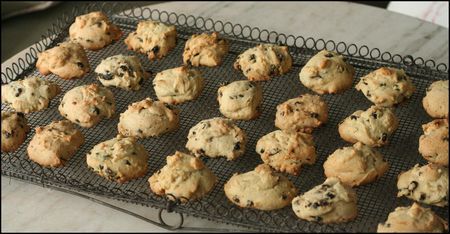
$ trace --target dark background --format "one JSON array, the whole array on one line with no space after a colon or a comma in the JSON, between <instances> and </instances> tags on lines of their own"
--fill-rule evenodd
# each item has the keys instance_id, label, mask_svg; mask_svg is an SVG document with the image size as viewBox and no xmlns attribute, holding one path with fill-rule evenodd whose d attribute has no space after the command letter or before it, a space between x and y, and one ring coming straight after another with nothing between
<instances>
[{"instance_id":1,"label":"dark background","mask_svg":"<svg viewBox=\"0 0 450 234\"><path fill-rule=\"evenodd\" d=\"M42 35L46 34L48 28L50 28L52 24L63 12L71 10L74 7L80 7L81 4L87 4L91 2L82 2L68 1L66 2L60 2L59 4L47 9L22 15L15 16L2 20L1 31L1 59L2 63L17 53L40 40ZM386 8L389 2L387 1L350 1L356 3L374 6L377 7ZM141 2L133 1L127 3L131 6L142 6L160 3L162 1L139 1ZM11 1L1 1L2 13L2 19L7 5L13 2ZM14 1L14 4L20 4L20 1Z\"/></svg>"}]
</instances>

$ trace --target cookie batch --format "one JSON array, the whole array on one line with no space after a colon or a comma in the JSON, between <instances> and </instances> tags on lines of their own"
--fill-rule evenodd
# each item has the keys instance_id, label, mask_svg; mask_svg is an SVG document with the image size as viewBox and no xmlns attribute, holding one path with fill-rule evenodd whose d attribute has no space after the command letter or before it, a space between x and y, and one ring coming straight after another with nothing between
<instances>
[{"instance_id":1,"label":"cookie batch","mask_svg":"<svg viewBox=\"0 0 450 234\"><path fill-rule=\"evenodd\" d=\"M278 104L273 114L276 130L260 136L254 149L249 149L246 130L239 126L240 121L251 121L259 117L264 103L263 82L273 79L283 82L283 75L292 71L293 59L287 46L267 44L261 44L240 53L232 67L246 79L223 84L217 88L217 100L220 116L202 120L191 127L186 137L185 149L166 157L167 164L148 178L149 190L157 195L186 202L203 198L211 192L218 182L217 175L202 162L203 158L225 158L228 163L233 163L253 150L261 157L261 164L246 172L236 172L224 183L223 192L229 202L243 209L274 210L289 206L299 219L326 224L348 222L356 218L358 213L356 187L377 182L391 167L377 148L385 146L401 124L394 111L398 105L406 105L416 89L410 77L400 68L382 67L360 77L354 88L374 104L365 110L356 110L336 126L337 133L348 145L332 152L322 165L316 165L317 149L312 133L328 122L329 107L322 95L338 95L351 89L356 71L344 56L332 51L322 50L310 58L299 71L298 82L310 91ZM97 175L120 184L146 176L153 157L139 141L176 132L183 116L180 106L200 98L208 80L198 67L202 66L211 69L221 66L230 49L230 42L216 32L191 35L186 42L181 56L182 66L150 73L133 53L145 54L150 61L164 59L178 44L176 27L152 20L139 21L137 29L118 42L124 33L101 12L92 12L77 17L69 29L69 40L39 54L36 67L42 76L53 74L67 82L85 77L89 72L94 72L98 83L79 86L68 91L60 98L58 111L63 120L55 120L47 125L36 127L27 148L29 159L43 167L65 167L85 142L81 128L89 129L112 119L118 119L117 136L104 142L99 142L85 155L88 168ZM448 229L447 223L428 209L418 204L424 204L443 207L448 206L448 80L432 82L422 100L424 111L435 120L422 125L423 135L418 139L419 145L418 152L429 164L412 168L399 174L397 183L398 197L408 197L413 203L410 207L397 207L378 228L377 232L442 232ZM14 111L2 112L2 152L14 152L25 142L30 130L25 114L45 110L61 92L61 87L43 77L28 77L22 80L2 85L2 103L8 104ZM153 76L152 83L157 99L147 98L130 104L123 113L117 113L113 90L122 89L130 92L141 92L143 83ZM324 182L306 191L299 190L285 175L304 177L302 167L324 166ZM105 58L93 69L86 54L87 50L99 50L113 43L125 43L131 54L119 54Z\"/></svg>"}]
</instances>

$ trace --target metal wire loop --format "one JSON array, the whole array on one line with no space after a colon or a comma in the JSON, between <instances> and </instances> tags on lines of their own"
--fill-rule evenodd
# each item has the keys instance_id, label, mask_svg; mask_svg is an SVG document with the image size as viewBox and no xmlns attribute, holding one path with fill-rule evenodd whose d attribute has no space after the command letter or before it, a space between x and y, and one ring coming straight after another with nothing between
<instances>
[{"instance_id":1,"label":"metal wire loop","mask_svg":"<svg viewBox=\"0 0 450 234\"><path fill-rule=\"evenodd\" d=\"M180 216L180 220L178 224L176 225L168 225L164 220L162 216L162 212L166 209L161 208L159 211L158 216L159 222L163 225L165 225L167 229L174 230L182 228L184 221L184 217L182 213L176 213Z\"/></svg>"}]
</instances>

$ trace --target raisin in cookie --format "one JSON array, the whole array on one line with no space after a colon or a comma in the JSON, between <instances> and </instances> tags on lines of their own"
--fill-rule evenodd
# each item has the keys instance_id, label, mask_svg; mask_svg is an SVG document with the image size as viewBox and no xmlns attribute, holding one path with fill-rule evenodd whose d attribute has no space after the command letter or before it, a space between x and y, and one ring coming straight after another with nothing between
<instances>
[{"instance_id":1,"label":"raisin in cookie","mask_svg":"<svg viewBox=\"0 0 450 234\"><path fill-rule=\"evenodd\" d=\"M153 81L153 85L158 99L166 103L175 104L179 104L188 101L192 100L198 97L203 89L204 85L204 79L200 71L183 66L179 67L170 69L157 73Z\"/></svg>"},{"instance_id":2,"label":"raisin in cookie","mask_svg":"<svg viewBox=\"0 0 450 234\"><path fill-rule=\"evenodd\" d=\"M177 34L175 26L169 26L159 22L150 20L142 21L138 23L136 31L129 34L127 38L125 39L125 43L128 47L128 49L135 51L139 53L146 54L150 60L160 59L168 54L176 45L176 36Z\"/></svg>"},{"instance_id":3,"label":"raisin in cookie","mask_svg":"<svg viewBox=\"0 0 450 234\"><path fill-rule=\"evenodd\" d=\"M166 158L167 164L151 176L148 180L151 190L158 195L166 195L171 194L167 197L173 200L173 196L179 199L183 202L199 199L209 193L213 188L217 181L216 177L209 168L207 168L201 160L191 155L176 151L174 155L169 156Z\"/></svg>"},{"instance_id":4,"label":"raisin in cookie","mask_svg":"<svg viewBox=\"0 0 450 234\"><path fill-rule=\"evenodd\" d=\"M366 145L373 147L377 147L382 146L388 143L388 137L398 128L398 120L391 108L375 106L372 106L365 111L359 110L355 112L340 123L338 127L341 138L348 142L352 143L361 142Z\"/></svg>"},{"instance_id":5,"label":"raisin in cookie","mask_svg":"<svg viewBox=\"0 0 450 234\"><path fill-rule=\"evenodd\" d=\"M440 81L436 81L431 84L427 89L426 95L423 99L422 103L423 103L424 108L429 115L434 118L448 118L449 106L449 80L442 80Z\"/></svg>"},{"instance_id":6,"label":"raisin in cookie","mask_svg":"<svg viewBox=\"0 0 450 234\"><path fill-rule=\"evenodd\" d=\"M10 106L18 112L28 113L42 110L48 107L50 100L57 96L61 91L58 85L50 81L36 77L29 77L18 81L14 81L1 86L1 99L2 103L10 104Z\"/></svg>"},{"instance_id":7,"label":"raisin in cookie","mask_svg":"<svg viewBox=\"0 0 450 234\"><path fill-rule=\"evenodd\" d=\"M110 180L115 181L118 183L124 183L130 180L144 176L147 172L149 155L144 146L138 143L135 138L122 136L119 134L114 138L100 143L94 146L91 151L87 154L86 158L88 167L96 173Z\"/></svg>"},{"instance_id":8,"label":"raisin in cookie","mask_svg":"<svg viewBox=\"0 0 450 234\"><path fill-rule=\"evenodd\" d=\"M398 197L405 196L416 201L430 205L433 205L443 207L448 205L448 193L449 189L448 178L448 168L435 164L428 164L421 167L417 164L411 169L401 173L398 177L397 187L399 191L397 195Z\"/></svg>"},{"instance_id":9,"label":"raisin in cookie","mask_svg":"<svg viewBox=\"0 0 450 234\"><path fill-rule=\"evenodd\" d=\"M33 161L44 167L62 167L77 151L84 142L84 137L80 130L77 129L74 124L67 120L63 120L61 121L54 121L47 126L34 128L36 133L31 140L28 146L27 150L29 158Z\"/></svg>"},{"instance_id":10,"label":"raisin in cookie","mask_svg":"<svg viewBox=\"0 0 450 234\"><path fill-rule=\"evenodd\" d=\"M260 108L262 101L262 89L260 85L251 82L247 80L240 81L236 81L226 85L222 86L218 89L218 94L217 101L219 102L219 106L220 111L225 117L233 119L246 120L254 119L259 116L260 112Z\"/></svg>"},{"instance_id":11,"label":"raisin in cookie","mask_svg":"<svg viewBox=\"0 0 450 234\"><path fill-rule=\"evenodd\" d=\"M11 152L16 151L25 140L27 134L30 130L27 120L23 113L17 112L7 112L1 111L1 152Z\"/></svg>"},{"instance_id":12,"label":"raisin in cookie","mask_svg":"<svg viewBox=\"0 0 450 234\"><path fill-rule=\"evenodd\" d=\"M247 138L245 132L235 125L232 120L217 117L211 119L203 120L189 130L188 139L186 146L195 156L206 156L214 158L217 157L225 157L229 160L233 160L244 154Z\"/></svg>"},{"instance_id":13,"label":"raisin in cookie","mask_svg":"<svg viewBox=\"0 0 450 234\"><path fill-rule=\"evenodd\" d=\"M225 194L232 203L244 208L252 208L262 210L273 210L282 208L288 205L297 194L298 192L293 183L284 176L280 174L273 172L269 165L262 164L257 166L254 170L242 174L236 173L225 183L224 188Z\"/></svg>"},{"instance_id":14,"label":"raisin in cookie","mask_svg":"<svg viewBox=\"0 0 450 234\"><path fill-rule=\"evenodd\" d=\"M93 12L83 15L77 16L74 23L70 26L69 31L70 38L71 40L80 44L86 49L93 50L98 50L103 48L110 44L114 41L117 41L123 34L120 28L110 22L108 18L104 13L97 11L98 12Z\"/></svg>"},{"instance_id":15,"label":"raisin in cookie","mask_svg":"<svg viewBox=\"0 0 450 234\"><path fill-rule=\"evenodd\" d=\"M324 163L323 166L326 177L337 177L344 183L353 187L369 183L382 176L388 169L388 164L380 153L374 149L359 142L350 147L346 147L339 149L332 153Z\"/></svg>"},{"instance_id":16,"label":"raisin in cookie","mask_svg":"<svg viewBox=\"0 0 450 234\"><path fill-rule=\"evenodd\" d=\"M397 207L393 212L389 213L387 220L383 223L378 224L377 233L395 233L399 232L406 233L431 233L433 232L442 233L448 230L448 223L444 220L438 216L429 208L422 208L419 204L415 203L411 206L405 207Z\"/></svg>"},{"instance_id":17,"label":"raisin in cookie","mask_svg":"<svg viewBox=\"0 0 450 234\"><path fill-rule=\"evenodd\" d=\"M120 118L118 128L119 133L126 136L130 136L142 138L157 136L167 132L174 131L179 125L179 110L175 109L168 105L167 105L160 101L154 101L149 98L131 104L125 112L120 114Z\"/></svg>"},{"instance_id":18,"label":"raisin in cookie","mask_svg":"<svg viewBox=\"0 0 450 234\"><path fill-rule=\"evenodd\" d=\"M51 73L55 74L63 79L69 80L81 78L90 71L90 67L87 56L83 48L80 44L68 41L58 44L57 46L47 50L39 54L36 66L40 73L44 75L47 75Z\"/></svg>"},{"instance_id":19,"label":"raisin in cookie","mask_svg":"<svg viewBox=\"0 0 450 234\"><path fill-rule=\"evenodd\" d=\"M292 59L286 46L280 46L269 44L262 44L255 47L248 49L238 56L234 64L234 68L243 72L244 76L248 79L254 81L262 81L269 80L271 77L281 75L287 73L291 69L292 65Z\"/></svg>"},{"instance_id":20,"label":"raisin in cookie","mask_svg":"<svg viewBox=\"0 0 450 234\"><path fill-rule=\"evenodd\" d=\"M311 133L313 129L318 127L323 124L327 122L328 116L328 107L325 101L317 95L305 94L296 98L290 99L281 104L277 105L277 109L275 122L275 126L283 130L289 130L300 131L304 132Z\"/></svg>"},{"instance_id":21,"label":"raisin in cookie","mask_svg":"<svg viewBox=\"0 0 450 234\"><path fill-rule=\"evenodd\" d=\"M127 90L139 90L141 86L145 79L149 77L149 75L143 68L140 62L138 57L134 56L126 56L121 54L119 55L111 56L101 61L101 63L96 67L95 71L100 82L105 86L112 86L120 88Z\"/></svg>"},{"instance_id":22,"label":"raisin in cookie","mask_svg":"<svg viewBox=\"0 0 450 234\"><path fill-rule=\"evenodd\" d=\"M73 88L66 93L62 99L58 109L59 109L60 114L69 120L83 127L89 128L97 124L104 118L111 118L115 112L115 103L113 93L108 89L102 86L95 84L88 85L84 85Z\"/></svg>"},{"instance_id":23,"label":"raisin in cookie","mask_svg":"<svg viewBox=\"0 0 450 234\"><path fill-rule=\"evenodd\" d=\"M292 132L286 132L279 130L267 134L259 139L256 145L256 152L261 155L261 159L267 164L278 171L285 172L295 175L299 174L301 166L305 164L311 165L315 163L316 159L316 153L312 135L304 133Z\"/></svg>"},{"instance_id":24,"label":"raisin in cookie","mask_svg":"<svg viewBox=\"0 0 450 234\"><path fill-rule=\"evenodd\" d=\"M346 63L343 56L333 51L322 50L321 52L312 57L300 71L299 76L301 83L308 88L319 94L330 94L339 93L350 88L352 84L355 71L353 67Z\"/></svg>"},{"instance_id":25,"label":"raisin in cookie","mask_svg":"<svg viewBox=\"0 0 450 234\"><path fill-rule=\"evenodd\" d=\"M448 119L436 119L429 123L422 125L424 135L420 136L419 141L419 151L425 159L432 163L441 164L439 165L448 166L449 152L449 146L448 139L449 135L448 124Z\"/></svg>"},{"instance_id":26,"label":"raisin in cookie","mask_svg":"<svg viewBox=\"0 0 450 234\"><path fill-rule=\"evenodd\" d=\"M220 65L224 56L228 53L229 48L229 44L227 40L219 38L219 35L216 31L211 34L204 33L192 35L185 45L183 55L183 60L184 64L188 64L194 66L205 66L212 67Z\"/></svg>"},{"instance_id":27,"label":"raisin in cookie","mask_svg":"<svg viewBox=\"0 0 450 234\"><path fill-rule=\"evenodd\" d=\"M360 91L372 102L376 105L390 107L402 102L405 98L409 98L415 90L415 88L411 81L410 77L407 76L403 70L399 69L386 67L383 67L376 70L361 78L359 82L355 87L356 89Z\"/></svg>"},{"instance_id":28,"label":"raisin in cookie","mask_svg":"<svg viewBox=\"0 0 450 234\"><path fill-rule=\"evenodd\" d=\"M309 221L313 221L323 223L338 223L350 221L357 216L357 200L355 191L349 186L342 183L338 178L332 177L327 179L324 183L315 187L302 195L295 197L292 201L292 207L296 215L300 218Z\"/></svg>"}]
</instances>

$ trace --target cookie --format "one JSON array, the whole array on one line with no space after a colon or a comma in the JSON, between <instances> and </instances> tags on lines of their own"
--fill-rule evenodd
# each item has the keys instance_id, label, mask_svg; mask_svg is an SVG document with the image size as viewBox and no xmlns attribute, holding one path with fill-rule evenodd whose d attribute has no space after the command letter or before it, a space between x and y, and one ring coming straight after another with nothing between
<instances>
[{"instance_id":1,"label":"cookie","mask_svg":"<svg viewBox=\"0 0 450 234\"><path fill-rule=\"evenodd\" d=\"M348 142L353 143L360 142L371 147L379 147L387 144L389 136L398 128L398 120L391 108L376 106L371 106L370 108L364 111L360 110L356 111L345 119L339 124L338 129L341 138Z\"/></svg>"},{"instance_id":2,"label":"cookie","mask_svg":"<svg viewBox=\"0 0 450 234\"><path fill-rule=\"evenodd\" d=\"M222 86L218 89L218 95L217 100L219 103L219 107L220 111L225 117L238 120L248 120L253 119L258 117L260 113L260 108L262 101L262 89L260 85L256 83L253 83L247 80L242 80L240 81L236 81L226 85Z\"/></svg>"},{"instance_id":3,"label":"cookie","mask_svg":"<svg viewBox=\"0 0 450 234\"><path fill-rule=\"evenodd\" d=\"M61 115L67 119L83 127L89 128L97 124L104 118L111 118L115 112L115 102L113 94L108 88L95 84L88 85L84 85L73 88L66 93L62 99L58 109Z\"/></svg>"},{"instance_id":4,"label":"cookie","mask_svg":"<svg viewBox=\"0 0 450 234\"><path fill-rule=\"evenodd\" d=\"M448 166L449 152L449 145L448 140L449 136L448 121L447 119L436 119L429 123L422 125L423 130L424 134L420 136L419 141L419 151L421 154L427 161L445 166Z\"/></svg>"},{"instance_id":5,"label":"cookie","mask_svg":"<svg viewBox=\"0 0 450 234\"><path fill-rule=\"evenodd\" d=\"M360 91L372 102L376 105L379 106L391 107L401 102L405 99L410 98L415 90L415 88L409 76L407 76L403 70L399 69L386 67L383 67L376 70L361 78L359 82L355 87L358 91Z\"/></svg>"},{"instance_id":6,"label":"cookie","mask_svg":"<svg viewBox=\"0 0 450 234\"><path fill-rule=\"evenodd\" d=\"M261 155L262 160L276 170L282 172L286 172L290 174L297 175L300 173L300 169L303 164L313 165L316 160L316 152L312 135L304 133L290 132L285 132L280 130L276 130L265 135L259 139L256 145L256 152Z\"/></svg>"},{"instance_id":7,"label":"cookie","mask_svg":"<svg viewBox=\"0 0 450 234\"><path fill-rule=\"evenodd\" d=\"M159 59L167 55L176 45L176 38L177 34L175 26L171 25L171 26L164 24L160 22L149 20L141 21L138 23L136 31L129 34L125 40L125 44L127 45L129 49L139 53L146 54L150 60Z\"/></svg>"},{"instance_id":8,"label":"cookie","mask_svg":"<svg viewBox=\"0 0 450 234\"><path fill-rule=\"evenodd\" d=\"M142 138L157 136L177 129L179 125L179 110L167 105L160 101L154 101L149 98L131 104L125 112L120 114L120 118L118 128L119 133L125 136L130 136Z\"/></svg>"},{"instance_id":9,"label":"cookie","mask_svg":"<svg viewBox=\"0 0 450 234\"><path fill-rule=\"evenodd\" d=\"M290 181L284 176L274 172L272 170L269 165L262 164L257 166L254 170L242 174L236 173L225 183L224 188L225 194L231 202L243 208L252 208L260 210L273 210L282 208L290 204L291 200L297 195L297 190L292 182Z\"/></svg>"},{"instance_id":10,"label":"cookie","mask_svg":"<svg viewBox=\"0 0 450 234\"><path fill-rule=\"evenodd\" d=\"M326 102L318 95L305 94L292 99L290 99L281 104L278 105L276 115L275 122L275 126L283 130L291 130L304 132L311 133L313 129L318 127L327 122L328 116L328 107Z\"/></svg>"},{"instance_id":11,"label":"cookie","mask_svg":"<svg viewBox=\"0 0 450 234\"><path fill-rule=\"evenodd\" d=\"M165 195L169 195L168 198L173 199L172 195L184 202L195 200L203 197L209 193L213 188L217 181L216 177L209 168L207 168L201 160L191 155L176 151L174 155L169 156L166 158L167 164L151 176L148 181L151 189L154 193L161 196Z\"/></svg>"},{"instance_id":12,"label":"cookie","mask_svg":"<svg viewBox=\"0 0 450 234\"><path fill-rule=\"evenodd\" d=\"M1 152L11 152L16 151L25 140L27 134L30 130L27 120L23 113L17 112L7 112L1 111Z\"/></svg>"},{"instance_id":13,"label":"cookie","mask_svg":"<svg viewBox=\"0 0 450 234\"><path fill-rule=\"evenodd\" d=\"M444 220L438 216L429 208L423 208L415 202L412 206L404 207L397 207L393 212L389 213L387 220L383 223L378 224L377 233L392 233L396 232L411 233L442 233L448 230L448 223Z\"/></svg>"},{"instance_id":14,"label":"cookie","mask_svg":"<svg viewBox=\"0 0 450 234\"><path fill-rule=\"evenodd\" d=\"M302 195L295 197L292 201L292 207L296 215L300 218L309 221L324 223L336 223L347 222L357 217L357 200L355 191L349 186L340 182L339 178L332 177L325 180L323 184L316 186Z\"/></svg>"},{"instance_id":15,"label":"cookie","mask_svg":"<svg viewBox=\"0 0 450 234\"><path fill-rule=\"evenodd\" d=\"M447 80L434 81L427 89L426 95L423 99L422 103L424 108L429 115L434 118L448 118L449 106L449 81Z\"/></svg>"},{"instance_id":16,"label":"cookie","mask_svg":"<svg viewBox=\"0 0 450 234\"><path fill-rule=\"evenodd\" d=\"M204 79L200 71L195 69L188 68L188 67L184 66L165 70L156 74L155 78L153 80L153 86L158 99L166 103L173 104L179 104L188 101L192 100L198 97L203 89L204 85Z\"/></svg>"},{"instance_id":17,"label":"cookie","mask_svg":"<svg viewBox=\"0 0 450 234\"><path fill-rule=\"evenodd\" d=\"M341 182L353 187L373 182L387 171L389 167L388 163L384 160L382 155L376 150L359 142L350 147L345 147L338 149L327 158L323 165L324 171L327 178L332 177L337 177Z\"/></svg>"},{"instance_id":18,"label":"cookie","mask_svg":"<svg viewBox=\"0 0 450 234\"><path fill-rule=\"evenodd\" d=\"M196 67L201 66L205 66L212 67L217 66L221 64L224 56L228 53L229 48L229 44L227 40L219 38L219 34L216 32L209 34L205 33L192 35L186 42L184 49L183 56L183 61L185 65L191 65Z\"/></svg>"},{"instance_id":19,"label":"cookie","mask_svg":"<svg viewBox=\"0 0 450 234\"><path fill-rule=\"evenodd\" d=\"M435 164L429 164L422 166L416 164L413 168L407 171L403 172L398 176L397 187L399 191L397 195L398 197L405 196L411 199L425 204L439 206L441 207L448 206L448 193L449 189L448 176L448 168Z\"/></svg>"},{"instance_id":20,"label":"cookie","mask_svg":"<svg viewBox=\"0 0 450 234\"><path fill-rule=\"evenodd\" d=\"M61 43L54 47L43 52L38 55L38 59L36 64L36 68L38 69L41 74L46 75L52 73L58 76L63 79L68 80L81 78L90 71L90 67L89 63L88 58L83 48L80 44L68 41Z\"/></svg>"},{"instance_id":21,"label":"cookie","mask_svg":"<svg viewBox=\"0 0 450 234\"><path fill-rule=\"evenodd\" d=\"M214 158L217 157L225 157L229 160L233 160L244 154L247 138L245 132L235 125L233 121L225 118L216 117L211 119L203 120L194 126L189 130L188 139L186 146L195 156L206 156Z\"/></svg>"},{"instance_id":22,"label":"cookie","mask_svg":"<svg viewBox=\"0 0 450 234\"><path fill-rule=\"evenodd\" d=\"M300 71L299 78L303 85L308 88L319 94L333 94L342 92L348 89L352 86L353 78L355 71L351 65L346 63L345 58L341 55L332 51L322 50L311 58Z\"/></svg>"},{"instance_id":23,"label":"cookie","mask_svg":"<svg viewBox=\"0 0 450 234\"><path fill-rule=\"evenodd\" d=\"M31 160L44 167L63 167L69 159L73 157L80 147L84 142L84 137L80 130L78 130L70 121L64 120L59 121L54 121L47 126L35 128L35 134L29 144L27 149L28 155Z\"/></svg>"},{"instance_id":24,"label":"cookie","mask_svg":"<svg viewBox=\"0 0 450 234\"><path fill-rule=\"evenodd\" d=\"M248 79L254 81L265 81L271 79L271 77L281 75L287 73L291 69L292 65L292 58L289 53L287 46L280 46L269 44L261 44L257 46L249 49L238 56L234 64L234 68L243 72L244 76Z\"/></svg>"},{"instance_id":25,"label":"cookie","mask_svg":"<svg viewBox=\"0 0 450 234\"><path fill-rule=\"evenodd\" d=\"M105 86L112 86L127 90L139 90L144 81L148 78L150 74L146 72L140 62L138 57L134 56L127 56L120 54L113 56L109 57L101 61L101 63L96 67L95 72L99 81Z\"/></svg>"},{"instance_id":26,"label":"cookie","mask_svg":"<svg viewBox=\"0 0 450 234\"><path fill-rule=\"evenodd\" d=\"M130 180L144 176L147 172L149 155L144 146L138 143L135 138L122 136L119 133L115 138L99 143L92 148L86 156L86 161L89 168L99 175L109 180L119 183L124 183Z\"/></svg>"},{"instance_id":27,"label":"cookie","mask_svg":"<svg viewBox=\"0 0 450 234\"><path fill-rule=\"evenodd\" d=\"M70 26L69 30L70 40L78 43L86 49L93 50L98 50L103 48L110 44L114 41L116 41L121 37L123 33L120 28L113 24L103 12L96 11L83 15L77 16L74 23Z\"/></svg>"},{"instance_id":28,"label":"cookie","mask_svg":"<svg viewBox=\"0 0 450 234\"><path fill-rule=\"evenodd\" d=\"M18 112L29 113L39 111L44 109L48 107L50 100L57 96L61 91L58 85L50 81L36 77L27 77L26 79L11 82L7 84L1 86L1 99L2 103L10 104L10 106Z\"/></svg>"}]
</instances>

